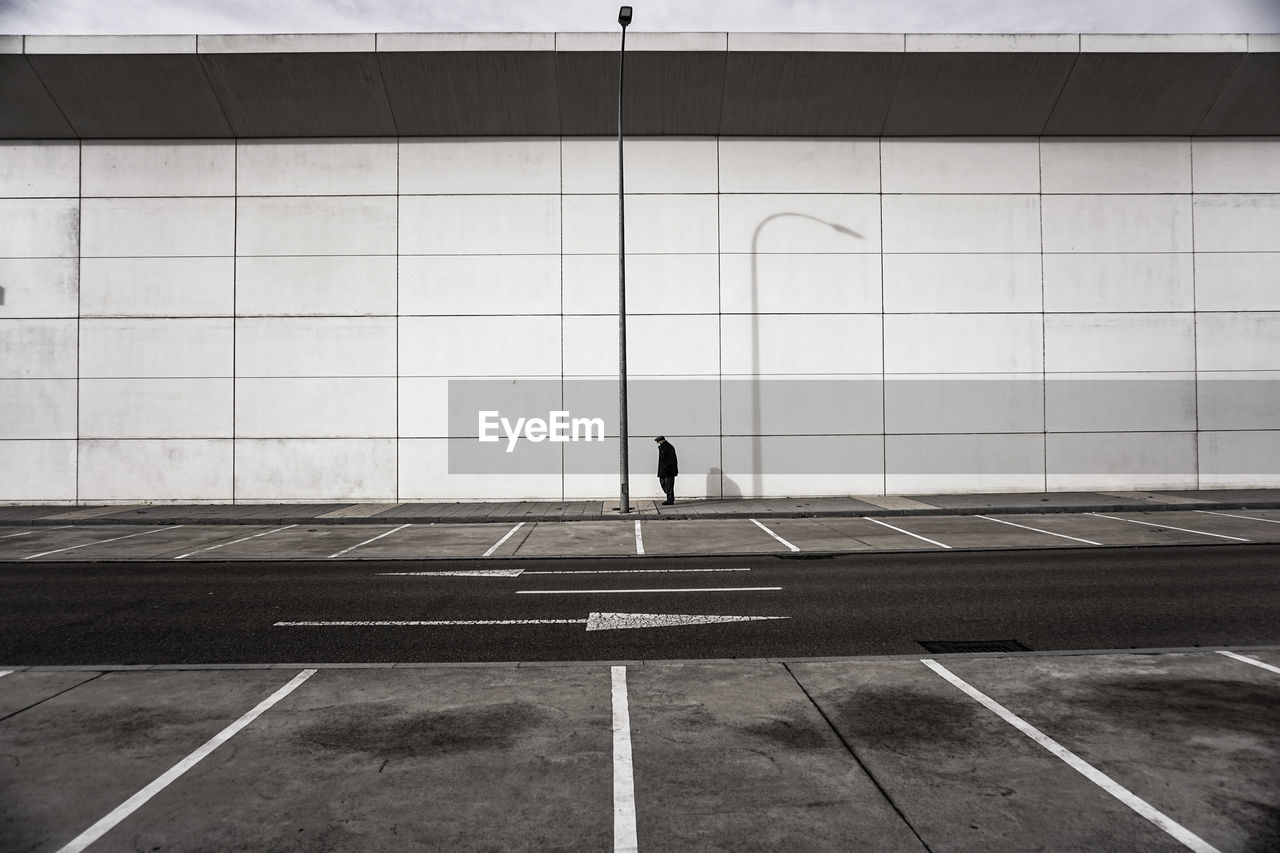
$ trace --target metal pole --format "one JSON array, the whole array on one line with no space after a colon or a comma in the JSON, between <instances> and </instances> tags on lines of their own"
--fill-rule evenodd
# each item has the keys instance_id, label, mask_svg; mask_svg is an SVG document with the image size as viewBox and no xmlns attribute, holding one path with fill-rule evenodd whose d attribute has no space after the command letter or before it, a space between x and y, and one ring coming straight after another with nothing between
<instances>
[{"instance_id":1,"label":"metal pole","mask_svg":"<svg viewBox=\"0 0 1280 853\"><path fill-rule=\"evenodd\" d=\"M620 513L625 514L629 512L629 481L627 384L626 304L625 281L624 171L623 166L623 88L626 26L630 19L630 7L623 7L626 13L625 20L621 11L619 21L622 27L619 67L618 112L619 227L619 434L620 498Z\"/></svg>"}]
</instances>

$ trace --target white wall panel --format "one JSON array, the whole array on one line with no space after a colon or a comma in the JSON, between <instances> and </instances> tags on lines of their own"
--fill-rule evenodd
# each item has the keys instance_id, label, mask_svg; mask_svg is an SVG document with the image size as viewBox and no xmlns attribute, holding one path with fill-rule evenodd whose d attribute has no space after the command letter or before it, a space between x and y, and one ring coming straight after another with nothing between
<instances>
[{"instance_id":1,"label":"white wall panel","mask_svg":"<svg viewBox=\"0 0 1280 853\"><path fill-rule=\"evenodd\" d=\"M1191 199L1189 195L1048 195L1043 198L1043 218L1044 250L1048 252L1186 252L1192 249Z\"/></svg>"},{"instance_id":2,"label":"white wall panel","mask_svg":"<svg viewBox=\"0 0 1280 853\"><path fill-rule=\"evenodd\" d=\"M358 376L394 376L396 372L396 318L364 318L317 317L313 318L244 318L236 320L236 376L241 377L275 377L298 376L327 377Z\"/></svg>"},{"instance_id":3,"label":"white wall panel","mask_svg":"<svg viewBox=\"0 0 1280 853\"><path fill-rule=\"evenodd\" d=\"M399 304L402 315L480 315L501 314L512 315L559 314L561 307L561 258L557 255L449 255L445 256L406 256L399 259Z\"/></svg>"},{"instance_id":4,"label":"white wall panel","mask_svg":"<svg viewBox=\"0 0 1280 853\"><path fill-rule=\"evenodd\" d=\"M76 317L78 309L78 261L74 258L31 258L27 259L0 259L0 318L35 318Z\"/></svg>"},{"instance_id":5,"label":"white wall panel","mask_svg":"<svg viewBox=\"0 0 1280 853\"><path fill-rule=\"evenodd\" d=\"M167 317L190 316L228 316L232 315L236 284L234 259L230 257L185 257L181 258L85 258L80 262L82 316L148 316Z\"/></svg>"},{"instance_id":6,"label":"white wall panel","mask_svg":"<svg viewBox=\"0 0 1280 853\"><path fill-rule=\"evenodd\" d=\"M83 195L87 197L114 197L234 196L236 192L235 142L140 141L130 142L85 141L82 154Z\"/></svg>"},{"instance_id":7,"label":"white wall panel","mask_svg":"<svg viewBox=\"0 0 1280 853\"><path fill-rule=\"evenodd\" d=\"M716 375L719 368L717 322L715 315L627 315L628 377ZM618 376L618 321L616 316L565 316L564 321L564 373L568 376Z\"/></svg>"},{"instance_id":8,"label":"white wall panel","mask_svg":"<svg viewBox=\"0 0 1280 853\"><path fill-rule=\"evenodd\" d=\"M230 501L232 497L232 444L231 440L174 439L170 440L80 440L79 445L79 499L85 503L123 501L198 501L207 502Z\"/></svg>"},{"instance_id":9,"label":"white wall panel","mask_svg":"<svg viewBox=\"0 0 1280 853\"><path fill-rule=\"evenodd\" d=\"M243 196L395 195L397 188L397 150L395 140L367 140L325 139L304 141L288 140L241 141L237 145L237 193Z\"/></svg>"},{"instance_id":10,"label":"white wall panel","mask_svg":"<svg viewBox=\"0 0 1280 853\"><path fill-rule=\"evenodd\" d=\"M988 139L974 140L946 139L885 139L882 148L883 191L888 194L901 193L1035 193L1039 191L1040 181L1037 141L1033 139L1017 140Z\"/></svg>"},{"instance_id":11,"label":"white wall panel","mask_svg":"<svg viewBox=\"0 0 1280 853\"><path fill-rule=\"evenodd\" d=\"M626 204L626 247L628 254L660 253L681 254L716 252L716 197L712 195L629 195ZM618 253L618 222L616 197L577 195L564 197L564 253L572 254Z\"/></svg>"},{"instance_id":12,"label":"white wall panel","mask_svg":"<svg viewBox=\"0 0 1280 853\"><path fill-rule=\"evenodd\" d=\"M1047 254L1043 256L1045 310L1051 312L1193 311L1195 307L1193 256L1187 253L1174 254Z\"/></svg>"},{"instance_id":13,"label":"white wall panel","mask_svg":"<svg viewBox=\"0 0 1280 853\"><path fill-rule=\"evenodd\" d=\"M0 258L32 258L75 257L78 251L80 232L79 202L75 199L12 199L0 198Z\"/></svg>"},{"instance_id":14,"label":"white wall panel","mask_svg":"<svg viewBox=\"0 0 1280 853\"><path fill-rule=\"evenodd\" d=\"M1050 314L1045 316L1045 370L1052 373L1147 371L1191 371L1196 369L1196 332L1192 314L1098 314Z\"/></svg>"},{"instance_id":15,"label":"white wall panel","mask_svg":"<svg viewBox=\"0 0 1280 853\"><path fill-rule=\"evenodd\" d=\"M881 374L866 375L812 376L725 377L711 387L699 385L699 389L707 398L718 394L718 420L707 424L706 435L749 436L879 435L883 432L885 387Z\"/></svg>"},{"instance_id":16,"label":"white wall panel","mask_svg":"<svg viewBox=\"0 0 1280 853\"><path fill-rule=\"evenodd\" d=\"M237 501L390 501L396 499L396 441L392 439L236 439L235 444L235 489Z\"/></svg>"},{"instance_id":17,"label":"white wall panel","mask_svg":"<svg viewBox=\"0 0 1280 853\"><path fill-rule=\"evenodd\" d=\"M1266 253L1212 253L1200 252L1195 255L1195 290L1197 309L1204 311L1280 311L1280 252Z\"/></svg>"},{"instance_id":18,"label":"white wall panel","mask_svg":"<svg viewBox=\"0 0 1280 853\"><path fill-rule=\"evenodd\" d=\"M396 415L397 391L395 378L293 378L274 379L241 379L236 386L235 435L239 438L376 438L396 436Z\"/></svg>"},{"instance_id":19,"label":"white wall panel","mask_svg":"<svg viewBox=\"0 0 1280 853\"><path fill-rule=\"evenodd\" d=\"M1040 372L1042 368L1042 323L1039 315L1021 314L916 314L885 316L884 321L885 372L903 374L971 373L1013 373Z\"/></svg>"},{"instance_id":20,"label":"white wall panel","mask_svg":"<svg viewBox=\"0 0 1280 853\"><path fill-rule=\"evenodd\" d=\"M299 197L240 197L236 217L236 253L241 256L267 255L395 255L397 246L397 203L394 197L381 196Z\"/></svg>"},{"instance_id":21,"label":"white wall panel","mask_svg":"<svg viewBox=\"0 0 1280 853\"><path fill-rule=\"evenodd\" d=\"M1240 372L1217 372L1205 371L1200 373L1197 389L1198 423L1201 430L1259 430L1274 429L1280 426L1280 372L1266 371Z\"/></svg>"},{"instance_id":22,"label":"white wall panel","mask_svg":"<svg viewBox=\"0 0 1280 853\"><path fill-rule=\"evenodd\" d=\"M1196 436L1191 432L1130 432L1126 433L1050 433L1047 437L1047 488L1051 490L1118 489L1135 490L1169 488L1191 489L1197 486Z\"/></svg>"},{"instance_id":23,"label":"white wall panel","mask_svg":"<svg viewBox=\"0 0 1280 853\"><path fill-rule=\"evenodd\" d=\"M387 315L396 314L397 286L397 259L393 256L333 256L256 257L236 258L235 273L236 313L241 316Z\"/></svg>"},{"instance_id":24,"label":"white wall panel","mask_svg":"<svg viewBox=\"0 0 1280 853\"><path fill-rule=\"evenodd\" d=\"M458 196L402 196L399 201L399 250L402 255L425 254L475 254L486 255L559 254L561 245L560 230L560 197L551 195L476 195Z\"/></svg>"},{"instance_id":25,"label":"white wall panel","mask_svg":"<svg viewBox=\"0 0 1280 853\"><path fill-rule=\"evenodd\" d=\"M54 142L50 141L24 142L7 141L0 144L0 198L74 197L79 194L80 176L80 145L76 142Z\"/></svg>"},{"instance_id":26,"label":"white wall panel","mask_svg":"<svg viewBox=\"0 0 1280 853\"><path fill-rule=\"evenodd\" d=\"M890 378L884 384L884 431L889 434L1000 433L1044 431L1044 390L1040 375L1014 374L936 374Z\"/></svg>"},{"instance_id":27,"label":"white wall panel","mask_svg":"<svg viewBox=\"0 0 1280 853\"><path fill-rule=\"evenodd\" d=\"M401 317L399 329L399 375L406 376L555 376L560 374L561 322L559 316L487 316L483 317Z\"/></svg>"},{"instance_id":28,"label":"white wall panel","mask_svg":"<svg viewBox=\"0 0 1280 853\"><path fill-rule=\"evenodd\" d=\"M880 191L880 164L879 143L875 140L829 139L720 139L719 146L720 191L726 193L874 193Z\"/></svg>"},{"instance_id":29,"label":"white wall panel","mask_svg":"<svg viewBox=\"0 0 1280 853\"><path fill-rule=\"evenodd\" d=\"M80 322L80 373L82 377L119 378L221 377L232 375L233 339L232 320L228 318L168 319L139 318L135 319L85 319Z\"/></svg>"},{"instance_id":30,"label":"white wall panel","mask_svg":"<svg viewBox=\"0 0 1280 853\"><path fill-rule=\"evenodd\" d=\"M1232 195L1196 195L1195 200L1195 248L1202 252L1280 252L1280 194L1236 194Z\"/></svg>"},{"instance_id":31,"label":"white wall panel","mask_svg":"<svg viewBox=\"0 0 1280 853\"><path fill-rule=\"evenodd\" d=\"M875 254L722 254L720 258L721 309L727 313L879 313L881 309L881 257ZM684 298L673 298L668 304L684 307ZM630 281L630 260L627 274Z\"/></svg>"},{"instance_id":32,"label":"white wall panel","mask_svg":"<svg viewBox=\"0 0 1280 853\"><path fill-rule=\"evenodd\" d=\"M450 435L449 414L449 379L444 377L404 377L399 379L398 394L398 436L406 438L444 438Z\"/></svg>"},{"instance_id":33,"label":"white wall panel","mask_svg":"<svg viewBox=\"0 0 1280 853\"><path fill-rule=\"evenodd\" d=\"M228 438L232 436L233 380L229 378L185 379L82 379L79 384L79 438Z\"/></svg>"},{"instance_id":34,"label":"white wall panel","mask_svg":"<svg viewBox=\"0 0 1280 853\"><path fill-rule=\"evenodd\" d=\"M1044 489L1044 436L1040 434L956 435L889 435L885 437L886 474L885 494L922 494L948 492L1039 491Z\"/></svg>"},{"instance_id":35,"label":"white wall panel","mask_svg":"<svg viewBox=\"0 0 1280 853\"><path fill-rule=\"evenodd\" d=\"M720 251L727 253L748 254L771 253L876 253L880 247L880 201L877 195L828 195L745 194L720 196Z\"/></svg>"},{"instance_id":36,"label":"white wall panel","mask_svg":"<svg viewBox=\"0 0 1280 853\"><path fill-rule=\"evenodd\" d=\"M1191 147L1188 139L1165 140L1149 139L1045 139L1040 142L1043 192L1047 194L1176 193L1191 193Z\"/></svg>"},{"instance_id":37,"label":"white wall panel","mask_svg":"<svg viewBox=\"0 0 1280 853\"><path fill-rule=\"evenodd\" d=\"M667 313L715 313L718 309L719 272L717 257L713 254L685 255L628 255L626 262L626 289L628 315ZM566 314L616 314L618 310L618 259L616 255L565 255L564 260L563 285L564 293L563 305Z\"/></svg>"},{"instance_id":38,"label":"white wall panel","mask_svg":"<svg viewBox=\"0 0 1280 853\"><path fill-rule=\"evenodd\" d=\"M625 187L626 195L662 193L670 194L713 193L717 192L717 144L714 138L665 138L661 139L627 138L624 148ZM567 194L609 194L616 198L618 191L618 149L616 139L568 139L563 143L563 191Z\"/></svg>"},{"instance_id":39,"label":"white wall panel","mask_svg":"<svg viewBox=\"0 0 1280 853\"><path fill-rule=\"evenodd\" d=\"M0 502L55 503L69 503L76 501L76 473L77 449L75 440L0 440Z\"/></svg>"},{"instance_id":40,"label":"white wall panel","mask_svg":"<svg viewBox=\"0 0 1280 853\"><path fill-rule=\"evenodd\" d=\"M1040 198L1034 195L889 195L884 197L884 251L890 253L1004 253L1040 251Z\"/></svg>"},{"instance_id":41,"label":"white wall panel","mask_svg":"<svg viewBox=\"0 0 1280 853\"><path fill-rule=\"evenodd\" d=\"M1048 431L1068 433L1099 432L1148 432L1178 430L1191 431L1196 428L1197 391L1194 373L1082 373L1053 375L1045 384L1045 418Z\"/></svg>"},{"instance_id":42,"label":"white wall panel","mask_svg":"<svg viewBox=\"0 0 1280 853\"><path fill-rule=\"evenodd\" d=\"M696 468L686 464L682 444L680 457L682 476L676 480L677 501L689 481L709 491L719 485L726 497L751 497L785 495L837 495L881 493L883 484L883 442L880 436L837 435L833 436L802 436L724 437L722 449L722 472L714 459ZM761 531L761 546L766 547L770 539ZM754 535L748 530L744 535Z\"/></svg>"},{"instance_id":43,"label":"white wall panel","mask_svg":"<svg viewBox=\"0 0 1280 853\"><path fill-rule=\"evenodd\" d=\"M496 477L491 474L451 473L449 463L449 439L400 439L399 444L399 501L558 499L562 493L562 477L560 472L536 474L512 474ZM546 453L559 453L559 446L545 443L536 446ZM602 494L602 490L591 490L590 495L595 496ZM614 459L618 455L615 444ZM615 487L617 482L615 473L613 480Z\"/></svg>"},{"instance_id":44,"label":"white wall panel","mask_svg":"<svg viewBox=\"0 0 1280 853\"><path fill-rule=\"evenodd\" d=\"M72 379L0 379L0 440L19 439L76 439L76 382Z\"/></svg>"},{"instance_id":45,"label":"white wall panel","mask_svg":"<svg viewBox=\"0 0 1280 853\"><path fill-rule=\"evenodd\" d=\"M236 203L234 198L86 198L83 202L82 252L85 257L206 256L228 256L234 254L236 246Z\"/></svg>"},{"instance_id":46,"label":"white wall panel","mask_svg":"<svg viewBox=\"0 0 1280 853\"><path fill-rule=\"evenodd\" d=\"M1205 489L1241 487L1274 487L1280 476L1280 429L1267 431L1201 432L1199 441L1200 487Z\"/></svg>"},{"instance_id":47,"label":"white wall panel","mask_svg":"<svg viewBox=\"0 0 1280 853\"><path fill-rule=\"evenodd\" d=\"M561 191L560 167L561 145L557 139L484 138L442 139L401 139L400 144L400 192L407 195L554 194Z\"/></svg>"},{"instance_id":48,"label":"white wall panel","mask_svg":"<svg viewBox=\"0 0 1280 853\"><path fill-rule=\"evenodd\" d=\"M727 375L776 374L799 375L858 374L879 373L882 367L881 318L871 315L726 315L721 318L722 372Z\"/></svg>"},{"instance_id":49,"label":"white wall panel","mask_svg":"<svg viewBox=\"0 0 1280 853\"><path fill-rule=\"evenodd\" d=\"M50 319L16 320L0 319L0 378L75 378L77 371L77 321L73 319Z\"/></svg>"},{"instance_id":50,"label":"white wall panel","mask_svg":"<svg viewBox=\"0 0 1280 853\"><path fill-rule=\"evenodd\" d=\"M1197 138L1192 140L1195 188L1196 193L1280 193L1280 140L1273 138L1255 138L1221 139Z\"/></svg>"},{"instance_id":51,"label":"white wall panel","mask_svg":"<svg viewBox=\"0 0 1280 853\"><path fill-rule=\"evenodd\" d=\"M884 294L885 312L892 313L1003 312L1040 312L1042 299L1041 256L1036 254L891 254L883 257Z\"/></svg>"},{"instance_id":52,"label":"white wall panel","mask_svg":"<svg viewBox=\"0 0 1280 853\"><path fill-rule=\"evenodd\" d=\"M1280 312L1252 312L1248 313L1202 313L1197 316L1198 369L1205 371L1258 370L1280 370Z\"/></svg>"}]
</instances>

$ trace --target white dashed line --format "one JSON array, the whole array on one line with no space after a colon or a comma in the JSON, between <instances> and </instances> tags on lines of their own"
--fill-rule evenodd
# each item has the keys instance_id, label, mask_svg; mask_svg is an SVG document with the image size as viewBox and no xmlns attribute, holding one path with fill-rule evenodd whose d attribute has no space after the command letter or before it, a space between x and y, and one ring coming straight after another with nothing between
<instances>
[{"instance_id":1,"label":"white dashed line","mask_svg":"<svg viewBox=\"0 0 1280 853\"><path fill-rule=\"evenodd\" d=\"M77 549L94 545L106 544L112 542L140 536L148 535L166 530L172 530L185 526L183 525L174 525L170 526L142 532L83 544L44 552L27 556L22 559L32 559L45 556L52 554L61 553Z\"/></svg>"},{"instance_id":2,"label":"white dashed line","mask_svg":"<svg viewBox=\"0 0 1280 853\"><path fill-rule=\"evenodd\" d=\"M517 531L524 525L524 522L519 522L511 530L485 552L481 557L489 557L494 553Z\"/></svg>"},{"instance_id":3,"label":"white dashed line","mask_svg":"<svg viewBox=\"0 0 1280 853\"><path fill-rule=\"evenodd\" d=\"M251 540L252 539L289 529L296 526L296 524L292 524L286 526L258 533L232 541L218 544L181 555L174 558L175 560L179 559L183 559L192 555L205 552Z\"/></svg>"},{"instance_id":4,"label":"white dashed line","mask_svg":"<svg viewBox=\"0 0 1280 853\"><path fill-rule=\"evenodd\" d=\"M779 542L788 548L793 552L799 552L801 549L781 537L757 520L753 518L751 521Z\"/></svg>"},{"instance_id":5,"label":"white dashed line","mask_svg":"<svg viewBox=\"0 0 1280 853\"><path fill-rule=\"evenodd\" d=\"M640 521L635 521L635 542L637 555L644 555L645 553L642 536Z\"/></svg>"},{"instance_id":6,"label":"white dashed line","mask_svg":"<svg viewBox=\"0 0 1280 853\"><path fill-rule=\"evenodd\" d=\"M1023 529L1071 540L1097 546L1103 545L1097 542L1037 528L983 515L978 515L977 517L990 521L1017 527Z\"/></svg>"},{"instance_id":7,"label":"white dashed line","mask_svg":"<svg viewBox=\"0 0 1280 853\"><path fill-rule=\"evenodd\" d=\"M981 704L1121 802L1190 849L1199 853L1218 853L1217 849L1149 804L1006 708L968 684L932 659L923 659L922 662L940 676Z\"/></svg>"},{"instance_id":8,"label":"white dashed line","mask_svg":"<svg viewBox=\"0 0 1280 853\"><path fill-rule=\"evenodd\" d=\"M1174 530L1200 535L1243 542L1250 542L1251 540L1240 537L1231 536L1177 527L1167 524L1147 522L1131 519L1117 517L1095 513L1087 513L1096 517L1165 529Z\"/></svg>"},{"instance_id":9,"label":"white dashed line","mask_svg":"<svg viewBox=\"0 0 1280 853\"><path fill-rule=\"evenodd\" d=\"M410 524L405 524L400 526L359 543L334 554L329 555L326 559L331 559L342 556L362 546L373 542L390 535L412 525Z\"/></svg>"},{"instance_id":10,"label":"white dashed line","mask_svg":"<svg viewBox=\"0 0 1280 853\"><path fill-rule=\"evenodd\" d=\"M1228 657L1275 673L1280 675L1280 667L1226 650L1221 650L1217 653Z\"/></svg>"},{"instance_id":11,"label":"white dashed line","mask_svg":"<svg viewBox=\"0 0 1280 853\"><path fill-rule=\"evenodd\" d=\"M613 774L614 853L637 853L638 845L628 697L625 666L612 666L611 670L612 692Z\"/></svg>"},{"instance_id":12,"label":"white dashed line","mask_svg":"<svg viewBox=\"0 0 1280 853\"><path fill-rule=\"evenodd\" d=\"M945 544L881 521L874 518L862 516L864 520L880 525L912 537L945 549L951 549L951 546Z\"/></svg>"}]
</instances>

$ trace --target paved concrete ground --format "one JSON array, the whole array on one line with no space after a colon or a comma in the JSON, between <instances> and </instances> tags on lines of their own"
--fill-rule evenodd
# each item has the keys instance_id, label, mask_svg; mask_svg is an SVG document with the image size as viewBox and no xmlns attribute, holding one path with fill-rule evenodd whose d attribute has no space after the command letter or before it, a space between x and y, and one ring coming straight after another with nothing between
<instances>
[{"instance_id":1,"label":"paved concrete ground","mask_svg":"<svg viewBox=\"0 0 1280 853\"><path fill-rule=\"evenodd\" d=\"M1276 849L1280 846L1280 650L1230 657L1214 652L1145 655L941 657L935 669L917 659L668 664L664 665L439 666L304 670L291 666L231 669L125 671L28 669L0 677L0 849L31 851L58 850L96 825L94 850L624 849L632 836L638 850L926 850L938 851Z\"/></svg>"}]
</instances>

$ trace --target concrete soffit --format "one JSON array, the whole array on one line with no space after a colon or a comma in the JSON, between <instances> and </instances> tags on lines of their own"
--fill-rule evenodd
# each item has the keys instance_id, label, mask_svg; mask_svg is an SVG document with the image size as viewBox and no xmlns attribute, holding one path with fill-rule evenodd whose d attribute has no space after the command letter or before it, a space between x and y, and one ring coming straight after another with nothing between
<instances>
[{"instance_id":1,"label":"concrete soffit","mask_svg":"<svg viewBox=\"0 0 1280 853\"><path fill-rule=\"evenodd\" d=\"M624 126L630 134L759 136L1280 135L1280 35L1025 35L634 33L628 35ZM619 33L389 34L100 36L0 36L0 138L14 139L613 135L616 131Z\"/></svg>"}]
</instances>

